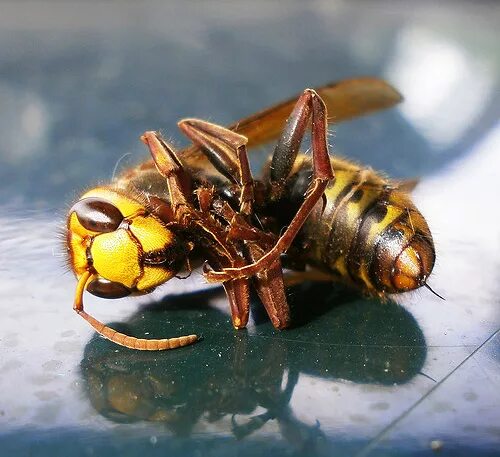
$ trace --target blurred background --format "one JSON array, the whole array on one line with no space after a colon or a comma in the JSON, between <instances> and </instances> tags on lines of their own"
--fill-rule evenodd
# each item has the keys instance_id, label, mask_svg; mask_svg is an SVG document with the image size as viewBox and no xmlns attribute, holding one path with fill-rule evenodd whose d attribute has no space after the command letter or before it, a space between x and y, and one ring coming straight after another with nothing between
<instances>
[{"instance_id":1,"label":"blurred background","mask_svg":"<svg viewBox=\"0 0 500 457\"><path fill-rule=\"evenodd\" d=\"M432 1L210 1L122 2L42 1L0 2L0 260L0 455L134 455L141 451L154 455L353 455L358 456L399 455L496 455L500 445L500 314L499 310L500 220L497 209L500 132L500 8L497 2ZM179 147L187 144L175 126L180 118L190 116L227 124L302 91L331 81L365 75L385 78L403 94L405 101L396 108L331 127L333 151L399 178L421 178L413 197L434 233L438 262L429 284L447 300L441 301L424 289L383 305L336 285L305 284L289 291L297 327L285 332L275 332L256 303L249 331L233 332L225 300L218 290L206 291L200 274L167 285L152 296L109 302L86 296L89 312L133 333L163 336L202 330L205 340L192 347L160 354L140 354L116 347L98 337L71 309L76 281L65 269L64 248L57 236L64 224L65 213L81 192L148 158L139 138L144 131L159 129ZM255 168L268 149L255 154Z\"/></svg>"}]
</instances>

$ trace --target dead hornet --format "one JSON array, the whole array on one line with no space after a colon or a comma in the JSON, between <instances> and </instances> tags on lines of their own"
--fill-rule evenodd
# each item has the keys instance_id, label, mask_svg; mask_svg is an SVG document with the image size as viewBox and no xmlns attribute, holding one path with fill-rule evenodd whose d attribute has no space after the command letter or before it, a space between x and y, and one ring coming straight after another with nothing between
<instances>
[{"instance_id":1,"label":"dead hornet","mask_svg":"<svg viewBox=\"0 0 500 457\"><path fill-rule=\"evenodd\" d=\"M359 78L331 84L314 90L306 89L300 96L258 113L227 128L197 119L182 119L178 127L193 143L193 147L177 152L157 132L147 131L141 138L151 152L153 160L123 174L109 185L95 188L85 193L69 211L66 239L70 265L78 280L73 308L103 336L120 345L141 350L162 350L188 345L198 340L196 335L164 339L139 339L116 332L86 313L83 308L84 290L103 298L115 298L148 293L178 274L185 267L190 270L190 260L206 260L203 276L209 282L222 283L228 298L234 328L239 329L246 327L249 316L251 284L255 288L274 326L281 330L291 324L282 269L284 265L295 272L295 280L320 279L340 280L376 296L413 290L425 285L434 265L435 251L428 225L409 197L409 185L388 180L370 168L363 168L347 160L330 157L327 140L328 111L336 122L395 105L402 97L384 81L371 78ZM253 179L246 150L278 137L278 142L260 180ZM303 138L310 128L312 158L298 152Z\"/></svg>"}]
</instances>

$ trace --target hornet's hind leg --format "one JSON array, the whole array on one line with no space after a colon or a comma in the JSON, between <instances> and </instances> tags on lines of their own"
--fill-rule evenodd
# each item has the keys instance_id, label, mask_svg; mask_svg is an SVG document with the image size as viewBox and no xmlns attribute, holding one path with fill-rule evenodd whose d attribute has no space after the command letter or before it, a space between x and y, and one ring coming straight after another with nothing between
<instances>
[{"instance_id":1,"label":"hornet's hind leg","mask_svg":"<svg viewBox=\"0 0 500 457\"><path fill-rule=\"evenodd\" d=\"M269 251L253 263L242 268L225 268L221 271L211 271L206 274L207 279L216 282L237 278L250 277L262 271L269 269L289 247L316 204L322 197L327 185L334 177L330 159L326 137L327 129L327 114L325 104L315 91L307 88L297 102L293 111L288 119L282 135L275 149L271 165L271 197L277 199L283 193L287 179L290 173L297 155L303 137L311 120L313 163L313 178L306 192L304 201L283 234Z\"/></svg>"}]
</instances>

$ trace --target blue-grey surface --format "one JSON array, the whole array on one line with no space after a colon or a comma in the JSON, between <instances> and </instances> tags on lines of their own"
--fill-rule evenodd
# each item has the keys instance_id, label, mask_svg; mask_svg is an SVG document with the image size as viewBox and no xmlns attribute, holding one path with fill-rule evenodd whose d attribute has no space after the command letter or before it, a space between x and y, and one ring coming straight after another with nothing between
<instances>
[{"instance_id":1,"label":"blue-grey surface","mask_svg":"<svg viewBox=\"0 0 500 457\"><path fill-rule=\"evenodd\" d=\"M500 68L500 9L495 2L242 2L178 2L0 2L0 326L0 455L287 455L395 456L406 455L498 455L500 444L500 314L499 310L500 230L498 203ZM154 355L123 350L96 336L71 310L75 279L65 269L63 249L56 237L68 207L83 189L110 179L116 167L119 171L148 157L138 138L145 130L160 129L178 145L186 144L176 129L176 120L189 115L227 124L309 87L360 74L384 77L402 92L406 101L395 109L334 127L333 150L397 177L422 177L414 196L435 235L438 259L430 284L447 299L443 302L424 289L384 305L333 285L302 285L289 291L296 327L286 332L275 332L257 305L248 331L232 331L224 296L218 290L204 291L201 275L167 285L150 297L109 302L86 296L88 309L106 322L115 322L134 333L163 336L201 330L205 340L191 347Z\"/></svg>"}]
</instances>

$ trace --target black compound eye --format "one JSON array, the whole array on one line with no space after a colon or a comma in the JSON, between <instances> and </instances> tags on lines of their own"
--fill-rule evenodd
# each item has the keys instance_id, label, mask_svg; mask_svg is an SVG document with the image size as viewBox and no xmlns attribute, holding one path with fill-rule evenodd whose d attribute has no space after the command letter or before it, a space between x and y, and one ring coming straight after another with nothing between
<instances>
[{"instance_id":1,"label":"black compound eye","mask_svg":"<svg viewBox=\"0 0 500 457\"><path fill-rule=\"evenodd\" d=\"M81 225L88 230L101 233L112 232L116 230L119 227L123 220L123 216L116 206L109 202L99 198L89 197L79 201L71 208L70 212L75 212Z\"/></svg>"},{"instance_id":2,"label":"black compound eye","mask_svg":"<svg viewBox=\"0 0 500 457\"><path fill-rule=\"evenodd\" d=\"M90 293L101 298L112 299L122 298L128 296L133 292L129 288L120 283L116 282L112 282L102 278L99 278L94 280L88 285L86 290Z\"/></svg>"}]
</instances>

